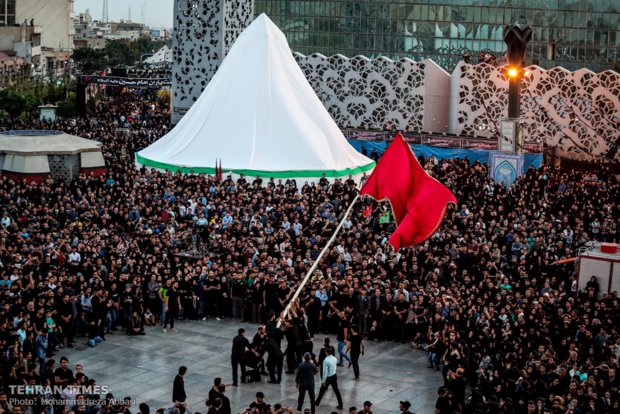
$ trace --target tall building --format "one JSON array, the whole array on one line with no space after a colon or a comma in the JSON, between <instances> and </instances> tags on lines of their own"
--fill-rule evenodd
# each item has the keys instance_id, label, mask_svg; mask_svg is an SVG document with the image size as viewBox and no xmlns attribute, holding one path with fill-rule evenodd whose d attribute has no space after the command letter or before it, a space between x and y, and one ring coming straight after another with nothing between
<instances>
[{"instance_id":1,"label":"tall building","mask_svg":"<svg viewBox=\"0 0 620 414\"><path fill-rule=\"evenodd\" d=\"M73 37L75 32L73 18L74 20L73 0L16 0L15 7L16 23L19 24L26 22L31 25L38 25L42 27L41 46L47 49L69 51L73 50Z\"/></svg>"},{"instance_id":2,"label":"tall building","mask_svg":"<svg viewBox=\"0 0 620 414\"><path fill-rule=\"evenodd\" d=\"M68 63L74 46L74 15L73 6L74 0L0 0L0 50L11 51L33 66L34 74L51 77L64 76L68 67Z\"/></svg>"},{"instance_id":3,"label":"tall building","mask_svg":"<svg viewBox=\"0 0 620 414\"><path fill-rule=\"evenodd\" d=\"M533 28L533 38L527 49L527 63L545 67L562 66L570 70L586 67L592 70L620 69L620 0L357 0L255 0L255 15L265 12L284 31L293 50L305 54L320 53L327 56L341 54L349 57L360 55L371 57L386 56L394 59L405 57L418 61L430 58L450 72L467 52L475 63L480 52L499 57L507 49L502 38L503 29L507 24L516 23L527 24Z\"/></svg>"},{"instance_id":4,"label":"tall building","mask_svg":"<svg viewBox=\"0 0 620 414\"><path fill-rule=\"evenodd\" d=\"M199 97L216 72L224 58L239 35L253 20L253 0L176 0L174 4L174 35L172 41L173 45L172 86L172 123L176 124L190 108Z\"/></svg>"}]
</instances>

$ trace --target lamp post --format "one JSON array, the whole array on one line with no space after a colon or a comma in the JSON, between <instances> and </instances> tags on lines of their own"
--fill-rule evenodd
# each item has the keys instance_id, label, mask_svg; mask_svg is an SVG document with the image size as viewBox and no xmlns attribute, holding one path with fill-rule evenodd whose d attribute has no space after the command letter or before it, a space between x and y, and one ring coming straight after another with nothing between
<instances>
[{"instance_id":1,"label":"lamp post","mask_svg":"<svg viewBox=\"0 0 620 414\"><path fill-rule=\"evenodd\" d=\"M517 24L505 26L503 34L503 38L508 47L508 63L507 74L509 82L508 95L508 117L502 124L502 138L509 140L512 144L512 151L516 152L520 152L522 148L519 142L520 135L519 132L520 125L518 121L520 116L520 100L521 84L524 73L524 58L526 47L532 37L532 29L528 26L524 26Z\"/></svg>"}]
</instances>

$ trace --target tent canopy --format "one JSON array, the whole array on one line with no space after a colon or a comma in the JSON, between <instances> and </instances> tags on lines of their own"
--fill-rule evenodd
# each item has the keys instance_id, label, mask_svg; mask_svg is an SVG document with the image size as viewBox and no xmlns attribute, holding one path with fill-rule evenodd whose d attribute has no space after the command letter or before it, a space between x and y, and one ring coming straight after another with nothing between
<instances>
[{"instance_id":1,"label":"tent canopy","mask_svg":"<svg viewBox=\"0 0 620 414\"><path fill-rule=\"evenodd\" d=\"M165 45L156 52L156 53L144 60L144 64L155 65L160 65L168 63L172 63L172 50L166 45Z\"/></svg>"},{"instance_id":2,"label":"tent canopy","mask_svg":"<svg viewBox=\"0 0 620 414\"><path fill-rule=\"evenodd\" d=\"M350 174L357 175L372 169L375 163L355 150L347 141L315 93L294 59L284 35L265 14L261 14L238 38L215 75L200 97L173 130L147 148L136 154L136 163L140 166L190 173L214 173L216 159L220 160L224 172L274 178L297 178L344 177Z\"/></svg>"}]
</instances>

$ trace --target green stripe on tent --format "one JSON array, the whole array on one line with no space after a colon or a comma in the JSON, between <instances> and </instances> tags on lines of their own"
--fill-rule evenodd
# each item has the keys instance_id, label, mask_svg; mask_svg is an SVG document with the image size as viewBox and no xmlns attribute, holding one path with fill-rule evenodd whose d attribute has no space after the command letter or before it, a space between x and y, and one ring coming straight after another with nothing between
<instances>
[{"instance_id":1,"label":"green stripe on tent","mask_svg":"<svg viewBox=\"0 0 620 414\"><path fill-rule=\"evenodd\" d=\"M346 176L350 174L354 175L372 170L376 164L374 161L366 165L355 168L349 168L341 170L315 170L283 171L268 171L240 169L231 169L223 170L223 173L229 173L242 174L248 176L259 176L269 178L320 178L324 173L326 177L336 178ZM135 156L136 162L148 167L166 170L173 172L180 172L186 174L215 174L215 168L205 167L182 167L170 164L154 161L143 157L136 153Z\"/></svg>"}]
</instances>

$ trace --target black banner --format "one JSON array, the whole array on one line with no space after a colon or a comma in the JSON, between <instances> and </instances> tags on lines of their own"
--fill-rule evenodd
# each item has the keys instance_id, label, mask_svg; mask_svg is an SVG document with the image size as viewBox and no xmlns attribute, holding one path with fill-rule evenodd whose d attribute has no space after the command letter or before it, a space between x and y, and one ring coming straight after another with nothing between
<instances>
[{"instance_id":1,"label":"black banner","mask_svg":"<svg viewBox=\"0 0 620 414\"><path fill-rule=\"evenodd\" d=\"M126 87L149 88L157 88L167 86L171 86L171 78L130 78L105 76L82 76L82 83L87 84L94 84Z\"/></svg>"}]
</instances>

